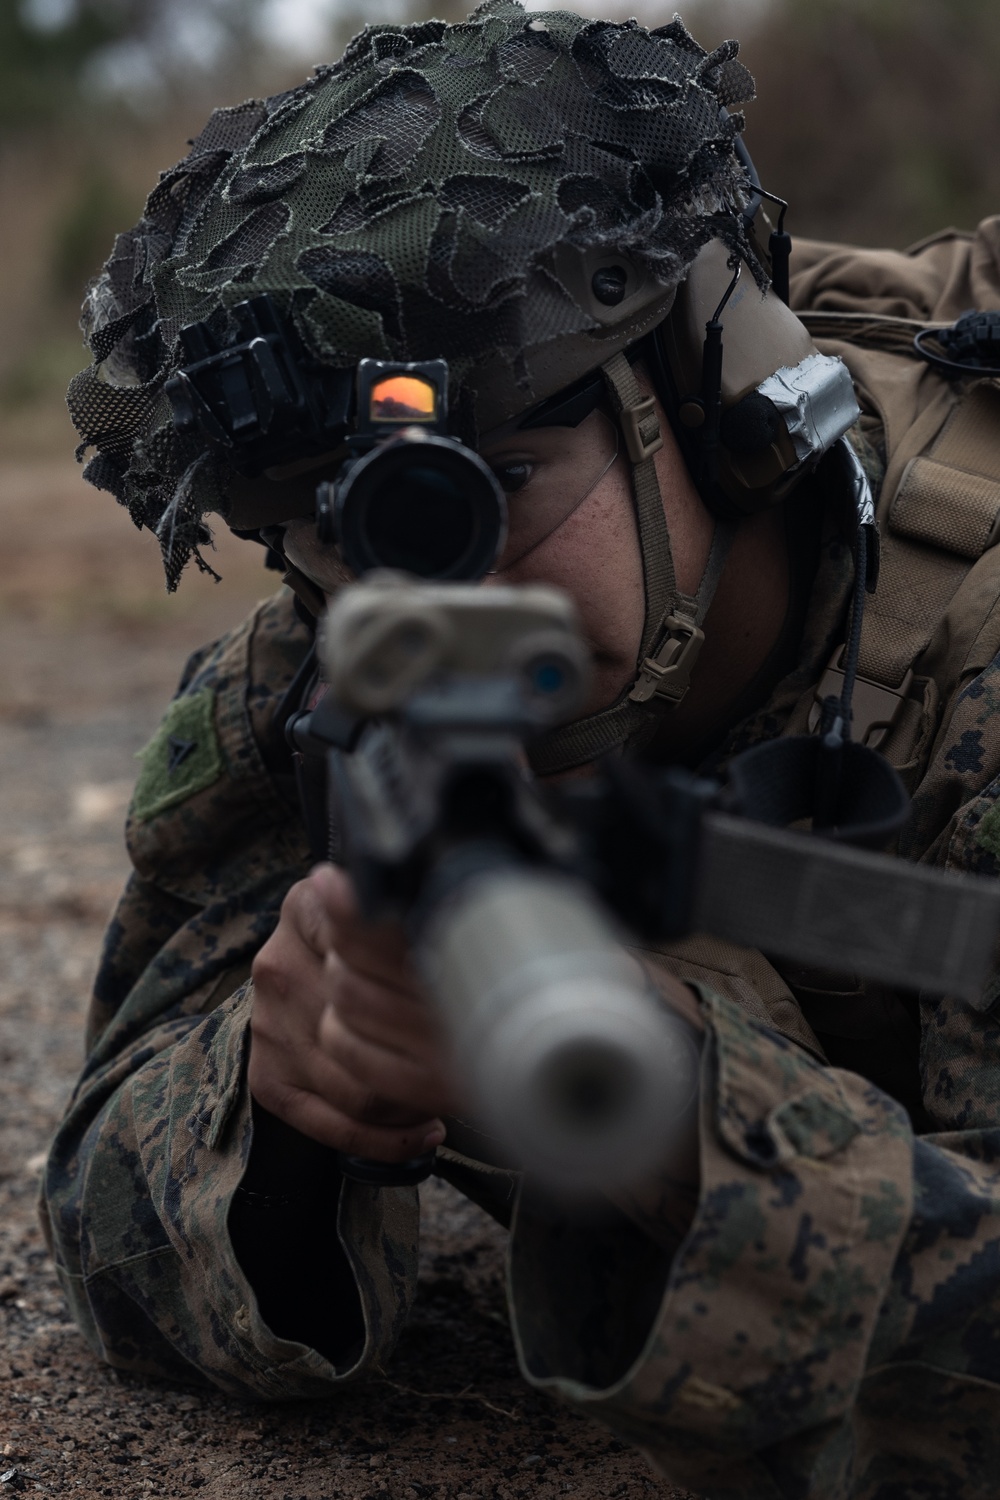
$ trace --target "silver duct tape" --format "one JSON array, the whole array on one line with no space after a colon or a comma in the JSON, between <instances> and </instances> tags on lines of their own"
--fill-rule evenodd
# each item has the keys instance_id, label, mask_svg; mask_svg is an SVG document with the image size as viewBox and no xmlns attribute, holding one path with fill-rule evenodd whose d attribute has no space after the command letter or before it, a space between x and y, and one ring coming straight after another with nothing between
<instances>
[{"instance_id":1,"label":"silver duct tape","mask_svg":"<svg viewBox=\"0 0 1000 1500\"><path fill-rule=\"evenodd\" d=\"M783 418L800 463L818 458L837 442L859 418L860 412L849 371L841 359L817 353L806 358L797 366L780 369L760 385L758 392L772 402Z\"/></svg>"},{"instance_id":2,"label":"silver duct tape","mask_svg":"<svg viewBox=\"0 0 1000 1500\"><path fill-rule=\"evenodd\" d=\"M1000 889L993 881L934 870L882 855L712 812L704 818L693 927L788 960L930 994L952 994L980 1008L988 1001L986 987L996 960L1000 921Z\"/></svg>"},{"instance_id":3,"label":"silver duct tape","mask_svg":"<svg viewBox=\"0 0 1000 1500\"><path fill-rule=\"evenodd\" d=\"M869 479L852 444L844 437L841 440L849 475L859 526L874 527L876 522L875 500Z\"/></svg>"}]
</instances>

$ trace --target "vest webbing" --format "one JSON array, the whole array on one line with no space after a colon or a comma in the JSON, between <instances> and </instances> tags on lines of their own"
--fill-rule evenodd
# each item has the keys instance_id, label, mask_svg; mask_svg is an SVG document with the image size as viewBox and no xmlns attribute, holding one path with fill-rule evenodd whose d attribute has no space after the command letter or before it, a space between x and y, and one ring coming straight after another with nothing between
<instances>
[{"instance_id":1,"label":"vest webbing","mask_svg":"<svg viewBox=\"0 0 1000 1500\"><path fill-rule=\"evenodd\" d=\"M878 590L867 603L859 662L859 675L884 687L897 690L929 642L942 617L974 563L993 544L1000 511L1000 384L986 379L975 384L958 403L928 452L908 462L894 495L883 497L881 569Z\"/></svg>"}]
</instances>

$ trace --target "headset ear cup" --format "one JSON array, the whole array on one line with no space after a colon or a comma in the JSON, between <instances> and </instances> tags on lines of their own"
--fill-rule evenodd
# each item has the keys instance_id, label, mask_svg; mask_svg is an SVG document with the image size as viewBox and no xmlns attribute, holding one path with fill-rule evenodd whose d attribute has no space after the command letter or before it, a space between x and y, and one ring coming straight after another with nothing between
<instances>
[{"instance_id":1,"label":"headset ear cup","mask_svg":"<svg viewBox=\"0 0 1000 1500\"><path fill-rule=\"evenodd\" d=\"M726 245L714 240L700 252L669 314L649 342L657 351L650 360L659 368L655 379L675 434L707 507L724 519L781 504L805 471L783 415L758 389L779 370L794 369L819 352L804 326L771 289L763 297L746 281L737 289L723 312L723 347L721 440L714 479L704 475L702 364L707 326L731 275Z\"/></svg>"}]
</instances>

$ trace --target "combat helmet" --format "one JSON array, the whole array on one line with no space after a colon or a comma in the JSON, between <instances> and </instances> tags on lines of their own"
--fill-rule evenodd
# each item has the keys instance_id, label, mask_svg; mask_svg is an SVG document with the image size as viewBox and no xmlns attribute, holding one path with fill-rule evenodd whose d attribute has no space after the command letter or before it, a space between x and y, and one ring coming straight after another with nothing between
<instances>
[{"instance_id":1,"label":"combat helmet","mask_svg":"<svg viewBox=\"0 0 1000 1500\"><path fill-rule=\"evenodd\" d=\"M138 226L122 236L85 302L83 324L95 362L71 384L69 401L91 482L112 492L159 539L170 589L191 557L202 567L212 512L246 535L309 513L318 475L335 462L352 422L353 373L363 358L449 361L452 432L472 447L482 432L514 419L574 424L605 394L618 416L632 469L646 586L646 621L635 683L617 705L574 726L552 750L550 770L642 736L661 707L683 697L735 516L779 500L858 415L846 370L816 352L802 326L775 295L751 226L759 189L740 144L742 117L729 111L754 93L733 41L708 54L676 19L655 31L558 12L527 12L513 0L488 0L462 25L368 26L339 60L286 94L215 112L184 160L157 183ZM653 456L660 440L651 401L642 398L631 363L646 355L701 491L720 519L712 560L695 600L677 593ZM722 315L737 358L721 359Z\"/></svg>"}]
</instances>

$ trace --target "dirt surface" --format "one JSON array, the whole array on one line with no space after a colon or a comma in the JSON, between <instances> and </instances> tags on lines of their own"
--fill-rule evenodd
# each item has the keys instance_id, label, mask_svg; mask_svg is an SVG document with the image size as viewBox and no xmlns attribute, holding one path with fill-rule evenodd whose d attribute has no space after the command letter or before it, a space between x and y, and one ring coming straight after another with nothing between
<instances>
[{"instance_id":1,"label":"dirt surface","mask_svg":"<svg viewBox=\"0 0 1000 1500\"><path fill-rule=\"evenodd\" d=\"M86 489L69 462L0 462L0 944L0 1491L82 1496L199 1496L206 1500L405 1500L527 1500L569 1495L585 1500L686 1500L600 1427L533 1394L519 1378L505 1313L502 1231L442 1183L425 1189L420 1290L413 1316L388 1375L330 1402L267 1408L115 1374L92 1357L69 1320L36 1222L35 1200L44 1151L82 1061L82 1021L101 932L126 870L120 828L135 768L134 755L152 731L187 651L234 623L269 585L253 546L227 541L216 559L226 578L221 586L192 576L172 602L164 599L153 539L138 535L110 498Z\"/></svg>"}]
</instances>

